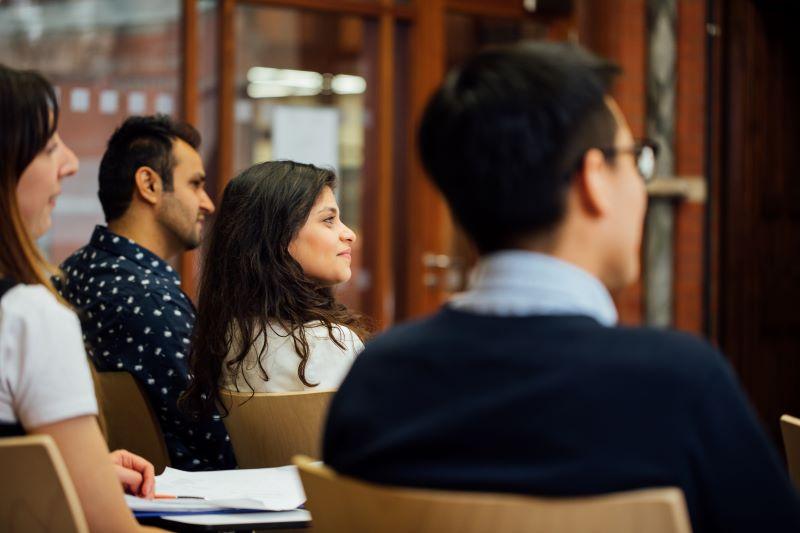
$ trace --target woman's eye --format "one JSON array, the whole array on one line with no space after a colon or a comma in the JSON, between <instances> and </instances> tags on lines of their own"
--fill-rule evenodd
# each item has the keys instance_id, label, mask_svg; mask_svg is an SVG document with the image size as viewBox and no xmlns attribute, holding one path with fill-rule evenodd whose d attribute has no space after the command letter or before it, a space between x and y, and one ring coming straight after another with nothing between
<instances>
[{"instance_id":1,"label":"woman's eye","mask_svg":"<svg viewBox=\"0 0 800 533\"><path fill-rule=\"evenodd\" d=\"M334 220L335 222L335 217L332 216L325 219L324 220L325 223L328 224L333 224Z\"/></svg>"},{"instance_id":2,"label":"woman's eye","mask_svg":"<svg viewBox=\"0 0 800 533\"><path fill-rule=\"evenodd\" d=\"M53 154L56 149L58 145L56 144L58 143L52 143L48 145L47 145L45 150L48 155Z\"/></svg>"}]
</instances>

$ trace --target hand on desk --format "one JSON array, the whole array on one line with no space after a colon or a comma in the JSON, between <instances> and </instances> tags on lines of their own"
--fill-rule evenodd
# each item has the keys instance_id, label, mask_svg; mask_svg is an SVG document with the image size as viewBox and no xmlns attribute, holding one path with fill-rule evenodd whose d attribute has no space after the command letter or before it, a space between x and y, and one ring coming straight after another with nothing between
<instances>
[{"instance_id":1,"label":"hand on desk","mask_svg":"<svg viewBox=\"0 0 800 533\"><path fill-rule=\"evenodd\" d=\"M154 468L152 464L143 458L137 455L124 450L116 450L110 453L110 457L115 469L118 478L126 492L139 497L152 498L154 495L154 488L155 484L154 475Z\"/></svg>"}]
</instances>

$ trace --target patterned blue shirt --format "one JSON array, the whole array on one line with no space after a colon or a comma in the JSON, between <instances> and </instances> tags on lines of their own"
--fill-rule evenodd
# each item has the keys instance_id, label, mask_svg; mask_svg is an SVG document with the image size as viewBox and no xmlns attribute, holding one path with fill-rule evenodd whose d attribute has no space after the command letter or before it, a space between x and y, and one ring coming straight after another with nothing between
<instances>
[{"instance_id":1,"label":"patterned blue shirt","mask_svg":"<svg viewBox=\"0 0 800 533\"><path fill-rule=\"evenodd\" d=\"M190 419L177 408L178 397L186 389L189 379L187 360L196 312L190 300L180 289L180 280L173 268L162 259L133 241L115 234L102 226L97 226L88 245L78 250L60 266L66 279L59 287L62 296L74 306L80 317L88 353L100 371L124 370L130 372L143 386L159 419L173 467L188 470L226 469L236 467L229 438L219 415L208 421L199 422Z\"/></svg>"}]
</instances>

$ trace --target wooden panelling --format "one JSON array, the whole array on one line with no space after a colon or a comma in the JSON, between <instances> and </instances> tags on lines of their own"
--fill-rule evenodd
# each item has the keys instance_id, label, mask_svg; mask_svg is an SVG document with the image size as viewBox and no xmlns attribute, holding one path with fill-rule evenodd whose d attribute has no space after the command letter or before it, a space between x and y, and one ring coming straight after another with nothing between
<instances>
[{"instance_id":1,"label":"wooden panelling","mask_svg":"<svg viewBox=\"0 0 800 533\"><path fill-rule=\"evenodd\" d=\"M402 19L411 19L414 15L414 10L411 6L400 5L374 0L338 0L334 1L328 0L239 0L239 4L259 5L277 7L290 7L317 11L341 13L376 17L385 14Z\"/></svg>"},{"instance_id":2,"label":"wooden panelling","mask_svg":"<svg viewBox=\"0 0 800 533\"><path fill-rule=\"evenodd\" d=\"M444 36L445 0L425 0L423 9L419 10L411 35L412 45L412 78L411 101L412 124L409 133L409 151L410 171L403 193L405 197L407 236L400 256L404 262L405 279L399 297L404 300L400 305L405 318L420 315L436 309L445 296L440 286L426 286L423 255L427 253L446 254L452 235L452 225L441 197L427 179L417 151L416 134L421 117L428 99L440 83L444 75L445 40Z\"/></svg>"},{"instance_id":3,"label":"wooden panelling","mask_svg":"<svg viewBox=\"0 0 800 533\"><path fill-rule=\"evenodd\" d=\"M719 210L718 340L723 350L729 357L768 428L779 443L778 420L782 413L800 414L800 245L800 182L797 178L797 169L800 164L800 107L797 96L800 92L800 69L793 51L800 47L800 36L795 27L798 5L775 1L731 0L718 3L721 31L718 73L721 77L716 133L719 164L713 178L718 181L716 204Z\"/></svg>"},{"instance_id":4,"label":"wooden panelling","mask_svg":"<svg viewBox=\"0 0 800 533\"><path fill-rule=\"evenodd\" d=\"M196 0L182 0L182 16L181 55L182 59L181 72L181 97L180 101L181 119L197 127L198 115L198 94L197 90L198 78L198 59L197 55L198 31L198 17ZM192 300L196 301L198 277L197 273L198 255L197 249L183 253L180 259L180 272L182 289Z\"/></svg>"},{"instance_id":5,"label":"wooden panelling","mask_svg":"<svg viewBox=\"0 0 800 533\"><path fill-rule=\"evenodd\" d=\"M534 11L527 11L524 0L447 0L446 7L449 11L493 17L504 17L519 18L530 15L563 17L568 16L574 11L573 0L539 0L530 3L534 5Z\"/></svg>"},{"instance_id":6,"label":"wooden panelling","mask_svg":"<svg viewBox=\"0 0 800 533\"><path fill-rule=\"evenodd\" d=\"M395 77L395 20L390 14L383 14L379 21L378 90L378 113L377 121L378 131L377 164L378 172L373 181L374 186L366 189L363 202L365 219L371 231L371 240L365 248L369 253L365 257L365 263L371 275L371 286L365 295L364 308L379 329L387 328L394 320L394 294L392 264L392 238L394 165ZM371 208L371 213L366 212L368 204ZM392 0L383 0L384 5Z\"/></svg>"},{"instance_id":7,"label":"wooden panelling","mask_svg":"<svg viewBox=\"0 0 800 533\"><path fill-rule=\"evenodd\" d=\"M233 178L234 167L233 158L235 67L236 63L235 30L235 16L236 0L220 0L219 12L218 49L219 57L218 66L219 70L218 135L219 149L218 186L215 196L217 200L221 199L222 193L229 180Z\"/></svg>"}]
</instances>

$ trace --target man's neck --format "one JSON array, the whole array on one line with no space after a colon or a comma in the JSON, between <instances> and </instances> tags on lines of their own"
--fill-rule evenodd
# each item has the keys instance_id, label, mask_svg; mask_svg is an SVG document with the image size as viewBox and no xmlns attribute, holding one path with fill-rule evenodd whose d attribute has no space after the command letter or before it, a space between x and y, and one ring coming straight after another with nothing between
<instances>
[{"instance_id":1,"label":"man's neck","mask_svg":"<svg viewBox=\"0 0 800 533\"><path fill-rule=\"evenodd\" d=\"M602 275L602 267L600 262L593 252L593 247L585 242L574 239L566 239L558 231L545 237L533 237L519 240L516 244L515 248L520 250L541 253L569 263L582 269L596 278L606 285Z\"/></svg>"},{"instance_id":2,"label":"man's neck","mask_svg":"<svg viewBox=\"0 0 800 533\"><path fill-rule=\"evenodd\" d=\"M111 232L134 241L139 245L153 253L164 260L168 261L182 251L172 243L170 238L160 226L157 221L141 217L135 221L133 217L127 214L118 219L108 223L108 228Z\"/></svg>"}]
</instances>

